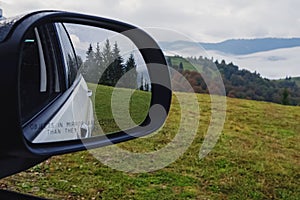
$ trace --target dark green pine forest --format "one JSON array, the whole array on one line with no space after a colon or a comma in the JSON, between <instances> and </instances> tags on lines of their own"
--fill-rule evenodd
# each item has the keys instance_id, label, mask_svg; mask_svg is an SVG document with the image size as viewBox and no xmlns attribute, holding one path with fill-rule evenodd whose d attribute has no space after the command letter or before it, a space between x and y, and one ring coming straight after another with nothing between
<instances>
[{"instance_id":1,"label":"dark green pine forest","mask_svg":"<svg viewBox=\"0 0 300 200\"><path fill-rule=\"evenodd\" d=\"M286 77L286 78L278 80L271 80L263 77L257 72L252 72L242 69L232 63L227 63L223 60L221 61L200 57L196 58L196 57L185 58L178 56L167 57L168 65L180 72L189 82L196 93L211 93L208 89L207 84L203 78L203 73L207 77L209 77L209 84L213 86L217 80L216 72L218 70L223 80L226 92L226 96L236 98L271 102L286 105L300 105L300 88L297 82L297 78ZM194 66L198 67L197 71Z\"/></svg>"}]
</instances>

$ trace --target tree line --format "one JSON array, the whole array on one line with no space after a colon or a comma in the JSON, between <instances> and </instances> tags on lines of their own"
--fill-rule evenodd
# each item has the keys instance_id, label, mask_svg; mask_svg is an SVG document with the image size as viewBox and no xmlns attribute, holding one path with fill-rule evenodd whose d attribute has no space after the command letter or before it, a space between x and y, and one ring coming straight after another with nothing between
<instances>
[{"instance_id":1,"label":"tree line","mask_svg":"<svg viewBox=\"0 0 300 200\"><path fill-rule=\"evenodd\" d=\"M217 85L213 85L218 81L215 75L215 70L219 71L223 80L226 92L226 96L236 98L272 102L287 105L300 105L300 88L293 79L289 77L279 80L271 80L262 77L259 73L241 69L232 63L226 63L224 60L220 61L201 57L195 58L197 57L183 58L178 55L176 59L180 58L183 61L178 64L173 64L174 57L167 57L168 66L169 65L181 73L188 81L196 93L209 93L206 82L204 80L201 74L202 73L209 77L209 83L213 91L217 91ZM200 67L200 73L195 70L185 70L183 64L185 60Z\"/></svg>"},{"instance_id":2,"label":"tree line","mask_svg":"<svg viewBox=\"0 0 300 200\"><path fill-rule=\"evenodd\" d=\"M111 86L115 87L116 85L119 87L133 88L134 89L138 88L142 90L149 90L149 82L145 81L145 77L138 75L137 68L137 64L132 52L126 60L121 56L117 41L111 47L111 42L107 39L104 44L102 50L99 43L96 44L96 49L93 48L92 44L90 44L86 52L86 58L83 62L81 58L77 59L82 63L82 74L84 78L87 82Z\"/></svg>"}]
</instances>

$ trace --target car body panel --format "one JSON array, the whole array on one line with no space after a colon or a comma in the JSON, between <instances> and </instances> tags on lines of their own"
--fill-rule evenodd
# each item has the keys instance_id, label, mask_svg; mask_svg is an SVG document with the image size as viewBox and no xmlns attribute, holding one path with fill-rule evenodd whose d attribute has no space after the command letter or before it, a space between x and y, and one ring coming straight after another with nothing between
<instances>
[{"instance_id":1,"label":"car body panel","mask_svg":"<svg viewBox=\"0 0 300 200\"><path fill-rule=\"evenodd\" d=\"M60 110L40 133L32 142L35 143L42 143L60 141L65 141L79 139L84 138L88 138L91 134L93 127L93 120L94 122L93 113L92 102L88 94L88 89L85 81L81 75L79 81L73 92L69 98ZM87 132L82 138L82 130L86 124Z\"/></svg>"}]
</instances>

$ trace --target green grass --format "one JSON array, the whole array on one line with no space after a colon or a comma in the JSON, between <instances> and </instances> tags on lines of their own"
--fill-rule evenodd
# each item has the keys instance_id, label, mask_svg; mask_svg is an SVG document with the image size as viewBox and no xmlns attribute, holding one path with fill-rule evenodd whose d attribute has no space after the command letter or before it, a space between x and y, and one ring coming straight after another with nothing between
<instances>
[{"instance_id":1,"label":"green grass","mask_svg":"<svg viewBox=\"0 0 300 200\"><path fill-rule=\"evenodd\" d=\"M128 129L133 127L137 124L141 124L145 119L147 115L147 112L149 109L151 98L151 92L146 92L142 91L123 88L113 88L108 86L100 85L89 84L90 89L92 89L95 95L93 100L95 107L95 113L102 129L105 134L112 132L115 132L121 130L115 121L114 115L118 115L118 123L121 124L123 129ZM128 120L129 116L130 115L132 122ZM95 132L94 135L99 135L99 132ZM115 110L112 110L112 103L114 106ZM113 97L113 91L116 94ZM129 104L129 108L125 105ZM128 109L130 110L128 114Z\"/></svg>"},{"instance_id":2,"label":"green grass","mask_svg":"<svg viewBox=\"0 0 300 200\"><path fill-rule=\"evenodd\" d=\"M183 65L183 69L186 70L195 71L199 71L199 69L195 69L195 66L190 62L184 58L182 57L170 57L171 59L172 65L175 66L179 66L179 65L181 61Z\"/></svg>"},{"instance_id":3,"label":"green grass","mask_svg":"<svg viewBox=\"0 0 300 200\"><path fill-rule=\"evenodd\" d=\"M292 107L269 103L228 98L226 122L218 143L208 156L201 160L197 157L207 128L210 117L210 100L209 95L197 94L201 111L201 119L196 138L186 153L175 162L163 169L149 173L134 174L117 171L102 164L86 151L54 157L26 171L1 180L0 184L2 188L38 195L44 197L56 199L152 199L183 199L291 199L295 200L300 198L300 188L299 184L300 176L300 107ZM165 127L157 134L151 138L139 139L118 145L133 152L144 152L162 148L174 137L180 117L180 108L176 98L173 98L172 107Z\"/></svg>"}]
</instances>

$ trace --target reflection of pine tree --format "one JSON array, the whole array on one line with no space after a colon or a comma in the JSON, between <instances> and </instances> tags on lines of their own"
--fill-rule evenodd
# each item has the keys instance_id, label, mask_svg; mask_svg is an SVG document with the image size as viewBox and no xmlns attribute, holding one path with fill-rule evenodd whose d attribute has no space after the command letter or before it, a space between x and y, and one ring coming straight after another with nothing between
<instances>
[{"instance_id":1,"label":"reflection of pine tree","mask_svg":"<svg viewBox=\"0 0 300 200\"><path fill-rule=\"evenodd\" d=\"M145 82L144 89L144 91L150 91L149 84L148 82Z\"/></svg>"},{"instance_id":2,"label":"reflection of pine tree","mask_svg":"<svg viewBox=\"0 0 300 200\"><path fill-rule=\"evenodd\" d=\"M111 46L109 40L106 40L106 42L104 48L102 52L102 58L103 62L101 64L101 68L105 70L100 79L99 84L102 84L111 86L115 86L123 75L123 69L124 67L122 63L123 63L123 59L120 54L120 51L118 47L117 43L115 43L112 50L111 51Z\"/></svg>"},{"instance_id":3,"label":"reflection of pine tree","mask_svg":"<svg viewBox=\"0 0 300 200\"><path fill-rule=\"evenodd\" d=\"M90 44L88 49L86 53L87 55L86 59L87 58L88 61L92 52L93 54L93 49L92 44Z\"/></svg>"},{"instance_id":4,"label":"reflection of pine tree","mask_svg":"<svg viewBox=\"0 0 300 200\"><path fill-rule=\"evenodd\" d=\"M145 78L143 73L141 73L141 77L140 82L139 89L145 91L150 91L151 89L150 90L150 85L149 80L148 80Z\"/></svg>"},{"instance_id":5,"label":"reflection of pine tree","mask_svg":"<svg viewBox=\"0 0 300 200\"><path fill-rule=\"evenodd\" d=\"M113 55L111 50L111 46L109 40L107 39L105 43L105 45L102 52L102 60L103 58L102 67L101 65L102 70L105 70L103 74L102 73L101 77L99 81L99 84L107 85L112 86L114 85L114 77L113 60Z\"/></svg>"},{"instance_id":6,"label":"reflection of pine tree","mask_svg":"<svg viewBox=\"0 0 300 200\"><path fill-rule=\"evenodd\" d=\"M141 76L139 88L140 90L144 90L144 78L142 73Z\"/></svg>"},{"instance_id":7,"label":"reflection of pine tree","mask_svg":"<svg viewBox=\"0 0 300 200\"><path fill-rule=\"evenodd\" d=\"M99 43L97 43L96 48L95 56L95 60L97 67L100 67L102 64L102 57Z\"/></svg>"},{"instance_id":8,"label":"reflection of pine tree","mask_svg":"<svg viewBox=\"0 0 300 200\"><path fill-rule=\"evenodd\" d=\"M130 56L126 62L124 72L125 74L123 78L125 87L132 88L137 88L137 80L136 63L133 54L130 54Z\"/></svg>"},{"instance_id":9,"label":"reflection of pine tree","mask_svg":"<svg viewBox=\"0 0 300 200\"><path fill-rule=\"evenodd\" d=\"M84 62L83 67L82 74L86 81L94 83L97 83L98 76L99 70L95 62L95 53L94 53L92 45L90 44L88 49L86 53L86 61Z\"/></svg>"},{"instance_id":10,"label":"reflection of pine tree","mask_svg":"<svg viewBox=\"0 0 300 200\"><path fill-rule=\"evenodd\" d=\"M95 52L93 49L92 45L90 44L86 53L86 60L83 65L84 66L82 72L86 81L111 86L115 86L122 77L122 81L119 86L123 87L136 88L137 86L137 81L136 62L132 53L124 65L124 60L120 54L120 50L117 43L115 41L113 48L111 47L109 39L108 41L107 39L101 52L99 43L97 43Z\"/></svg>"},{"instance_id":11,"label":"reflection of pine tree","mask_svg":"<svg viewBox=\"0 0 300 200\"><path fill-rule=\"evenodd\" d=\"M117 83L121 78L123 74L124 67L122 63L123 63L123 59L120 54L120 51L116 42L115 42L112 53L114 60L112 64L112 70L113 74L112 77L114 77L113 80L113 85L116 85Z\"/></svg>"}]
</instances>

